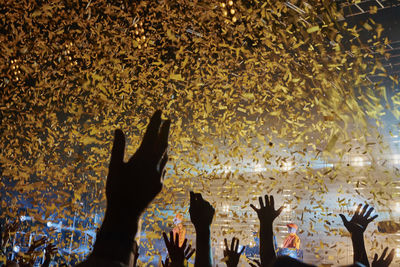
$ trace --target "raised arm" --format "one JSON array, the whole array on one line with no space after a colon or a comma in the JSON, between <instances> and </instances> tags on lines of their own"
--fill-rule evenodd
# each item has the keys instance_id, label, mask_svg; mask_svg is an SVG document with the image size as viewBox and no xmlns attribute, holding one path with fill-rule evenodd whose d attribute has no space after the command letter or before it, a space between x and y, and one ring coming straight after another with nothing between
<instances>
[{"instance_id":1,"label":"raised arm","mask_svg":"<svg viewBox=\"0 0 400 267\"><path fill-rule=\"evenodd\" d=\"M161 177L168 158L167 155L168 138L170 121L161 121L161 111L156 111L152 117L146 131L140 146L134 155L126 162L124 162L125 140L125 136L121 130L116 130L115 133L106 185L107 208L102 225L98 233L92 254L89 257L89 261L84 265L96 265L96 262L106 261L111 262L120 262L128 265L134 242L134 238L137 231L137 226L138 220L141 214L148 205L157 195L161 191L162 187Z\"/></svg>"},{"instance_id":2,"label":"raised arm","mask_svg":"<svg viewBox=\"0 0 400 267\"><path fill-rule=\"evenodd\" d=\"M224 254L224 260L227 266L228 267L237 267L240 259L240 257L243 252L245 248L245 246L244 245L240 251L239 250L239 239L238 239L234 237L231 242L231 244L230 248L229 248L226 237L224 240L225 245Z\"/></svg>"},{"instance_id":3,"label":"raised arm","mask_svg":"<svg viewBox=\"0 0 400 267\"><path fill-rule=\"evenodd\" d=\"M169 257L165 260L164 266L169 267L185 267L185 261L189 260L195 251L194 249L191 249L191 245L187 245L187 239L185 239L182 245L183 246L179 246L179 234L177 233L174 239L173 234L173 232L170 232L170 236L169 240L165 232L163 234L164 241L167 248Z\"/></svg>"},{"instance_id":4,"label":"raised arm","mask_svg":"<svg viewBox=\"0 0 400 267\"><path fill-rule=\"evenodd\" d=\"M256 208L253 204L250 205L253 210L257 213L260 223L260 252L261 266L265 267L269 266L276 258L273 242L273 221L279 216L282 211L284 207L282 206L276 211L274 205L274 200L273 196L265 195L265 205L262 198L263 197L259 197L260 208Z\"/></svg>"},{"instance_id":5,"label":"raised arm","mask_svg":"<svg viewBox=\"0 0 400 267\"><path fill-rule=\"evenodd\" d=\"M367 204L362 208L362 204L360 204L349 222L343 214L339 214L344 224L344 225L351 235L351 238L353 247L354 255L353 254L354 263L358 262L363 264L368 267L369 265L368 257L365 248L364 237L364 233L369 223L379 216L377 215L370 217L370 216L374 208L373 207L369 208Z\"/></svg>"},{"instance_id":6,"label":"raised arm","mask_svg":"<svg viewBox=\"0 0 400 267\"><path fill-rule=\"evenodd\" d=\"M215 211L211 204L207 201L203 199L201 194L199 193L190 192L190 206L189 211L191 220L195 228L196 234L196 246L195 267L212 267L212 263L211 242L211 225Z\"/></svg>"},{"instance_id":7,"label":"raised arm","mask_svg":"<svg viewBox=\"0 0 400 267\"><path fill-rule=\"evenodd\" d=\"M385 259L386 254L388 250L388 247L386 247L383 252L380 258L378 260L378 254L375 254L374 257L371 267L389 267L394 258L395 252L395 251L393 248L387 257Z\"/></svg>"}]
</instances>

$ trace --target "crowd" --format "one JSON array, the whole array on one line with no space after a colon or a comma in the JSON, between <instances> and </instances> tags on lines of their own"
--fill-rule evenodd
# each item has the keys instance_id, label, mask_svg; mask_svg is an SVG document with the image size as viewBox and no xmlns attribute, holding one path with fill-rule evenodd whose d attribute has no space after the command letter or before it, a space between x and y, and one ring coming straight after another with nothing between
<instances>
[{"instance_id":1,"label":"crowd","mask_svg":"<svg viewBox=\"0 0 400 267\"><path fill-rule=\"evenodd\" d=\"M91 266L136 266L139 255L139 248L134 239L138 229L138 222L139 218L146 208L160 192L163 186L162 181L165 174L164 168L168 160L167 152L170 121L161 119L161 111L156 111L152 117L145 133L141 144L137 151L128 161L124 163L125 137L121 130L116 130L115 133L106 185L107 208L92 251L85 261L77 265L82 267ZM180 267L187 266L187 261L195 254L195 267L213 267L213 259L211 241L211 226L215 212L214 207L202 197L201 193L190 192L190 219L194 226L196 235L195 248L191 248L186 239L181 243L178 235L162 233L169 256L162 263L162 267ZM250 205L257 215L259 220L260 260L251 262L249 266L313 266L287 256L277 257L274 245L273 221L281 214L284 207L275 208L275 201L272 195L259 196L259 206ZM387 255L388 247L384 250L381 256L375 255L370 265L364 242L364 233L368 226L378 215L370 217L374 208L360 204L352 217L348 219L345 215L340 214L344 227L350 232L354 254L354 262L351 266L365 266L382 267L390 265L394 257L394 249ZM57 249L50 243L46 244L46 239L42 238L33 243L24 257L7 260L6 266L33 266L37 256L36 249L45 244L45 260L42 266L48 266ZM238 238L233 238L230 243L225 239L224 261L228 267L238 266L239 260L245 248L239 249L239 242ZM16 224L6 224L1 230L1 250L4 255L12 233L16 231Z\"/></svg>"}]
</instances>

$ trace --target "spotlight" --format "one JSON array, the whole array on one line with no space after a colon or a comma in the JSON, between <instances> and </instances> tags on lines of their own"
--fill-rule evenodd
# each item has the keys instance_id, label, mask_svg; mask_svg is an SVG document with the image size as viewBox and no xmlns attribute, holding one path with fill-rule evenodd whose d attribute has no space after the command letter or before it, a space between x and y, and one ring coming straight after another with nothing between
<instances>
[{"instance_id":1,"label":"spotlight","mask_svg":"<svg viewBox=\"0 0 400 267\"><path fill-rule=\"evenodd\" d=\"M20 252L20 247L17 245L13 247L13 252L18 253Z\"/></svg>"}]
</instances>

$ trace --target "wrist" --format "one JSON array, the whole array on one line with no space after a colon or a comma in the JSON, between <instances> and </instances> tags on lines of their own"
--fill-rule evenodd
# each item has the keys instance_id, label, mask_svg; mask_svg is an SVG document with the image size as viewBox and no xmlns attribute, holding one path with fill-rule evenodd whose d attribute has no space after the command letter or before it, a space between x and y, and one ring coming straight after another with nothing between
<instances>
[{"instance_id":1,"label":"wrist","mask_svg":"<svg viewBox=\"0 0 400 267\"><path fill-rule=\"evenodd\" d=\"M205 235L203 234L207 234L209 235L211 231L210 228L210 226L208 225L206 226L195 226L196 235L198 236L200 234Z\"/></svg>"},{"instance_id":2,"label":"wrist","mask_svg":"<svg viewBox=\"0 0 400 267\"><path fill-rule=\"evenodd\" d=\"M136 215L130 216L127 214L122 213L120 210L111 209L107 208L100 231L107 232L123 232L129 235L130 234L136 234L138 224L139 216L141 215Z\"/></svg>"}]
</instances>

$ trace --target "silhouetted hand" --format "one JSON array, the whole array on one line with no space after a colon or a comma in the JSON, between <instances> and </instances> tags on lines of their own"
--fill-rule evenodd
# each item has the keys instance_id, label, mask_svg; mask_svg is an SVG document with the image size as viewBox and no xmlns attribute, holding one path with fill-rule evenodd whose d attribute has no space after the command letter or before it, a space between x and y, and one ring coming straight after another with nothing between
<instances>
[{"instance_id":1,"label":"silhouetted hand","mask_svg":"<svg viewBox=\"0 0 400 267\"><path fill-rule=\"evenodd\" d=\"M35 241L33 241L33 242L29 248L27 252L27 254L31 254L39 247L45 244L47 240L47 238L45 237L43 237Z\"/></svg>"},{"instance_id":2,"label":"silhouetted hand","mask_svg":"<svg viewBox=\"0 0 400 267\"><path fill-rule=\"evenodd\" d=\"M165 267L170 267L170 261L168 257L168 255L165 260L166 261L162 261L162 266Z\"/></svg>"},{"instance_id":3,"label":"silhouetted hand","mask_svg":"<svg viewBox=\"0 0 400 267\"><path fill-rule=\"evenodd\" d=\"M57 247L53 244L52 243L48 243L45 249L45 260L43 264L42 263L42 267L46 267L50 266L50 263L52 259L57 252Z\"/></svg>"},{"instance_id":4,"label":"silhouetted hand","mask_svg":"<svg viewBox=\"0 0 400 267\"><path fill-rule=\"evenodd\" d=\"M271 195L269 198L268 195L265 195L265 205L264 205L262 197L259 197L260 208L258 210L252 203L250 206L257 214L260 221L260 223L269 224L267 225L272 225L273 221L279 216L284 208L284 206L282 206L277 210L275 210L274 205L274 197Z\"/></svg>"},{"instance_id":5,"label":"silhouetted hand","mask_svg":"<svg viewBox=\"0 0 400 267\"><path fill-rule=\"evenodd\" d=\"M249 265L252 267L261 267L261 262L258 260L252 260L252 262L249 262Z\"/></svg>"},{"instance_id":6,"label":"silhouetted hand","mask_svg":"<svg viewBox=\"0 0 400 267\"><path fill-rule=\"evenodd\" d=\"M394 258L395 252L393 248L385 260L385 257L388 250L388 247L386 247L383 252L380 258L378 260L378 254L375 253L373 261L371 265L371 267L387 267L390 265Z\"/></svg>"},{"instance_id":7,"label":"silhouetted hand","mask_svg":"<svg viewBox=\"0 0 400 267\"><path fill-rule=\"evenodd\" d=\"M234 237L231 242L230 250L228 246L227 240L225 237L224 241L225 245L224 254L224 259L227 266L228 267L235 267L238 265L240 258L240 257L243 252L245 248L244 245L240 251L238 250L239 248L239 239L238 239Z\"/></svg>"},{"instance_id":8,"label":"silhouetted hand","mask_svg":"<svg viewBox=\"0 0 400 267\"><path fill-rule=\"evenodd\" d=\"M189 211L191 220L196 229L196 230L204 228L209 228L212 222L214 214L215 214L215 210L211 204L207 201L203 199L201 194L199 193L195 193L191 191L190 194L190 206Z\"/></svg>"},{"instance_id":9,"label":"silhouetted hand","mask_svg":"<svg viewBox=\"0 0 400 267\"><path fill-rule=\"evenodd\" d=\"M152 117L146 131L140 146L134 155L126 162L124 162L125 140L125 136L121 130L116 130L115 134L106 186L107 206L107 213L119 217L124 221L130 213L137 218L162 189L161 177L168 158L167 154L168 138L170 124L169 120L162 122L161 117L161 111L156 111Z\"/></svg>"},{"instance_id":10,"label":"silhouetted hand","mask_svg":"<svg viewBox=\"0 0 400 267\"><path fill-rule=\"evenodd\" d=\"M367 203L361 211L362 205L363 204L360 204L349 222L343 214L339 214L347 230L353 235L362 235L365 231L369 223L373 221L374 219L378 217L378 215L376 215L370 218L369 217L374 209L372 206L368 211L368 209L369 205Z\"/></svg>"},{"instance_id":11,"label":"silhouetted hand","mask_svg":"<svg viewBox=\"0 0 400 267\"><path fill-rule=\"evenodd\" d=\"M195 251L194 249L191 249L191 245L187 246L186 248L187 243L187 239L185 239L181 247L179 245L179 235L177 232L174 240L173 236L173 232L171 230L170 234L170 238L168 241L168 238L165 232L163 232L163 237L168 251L169 257L168 257L171 261L171 262L168 266L172 266L177 267L184 266L184 263L185 259L187 260L192 256Z\"/></svg>"}]
</instances>

